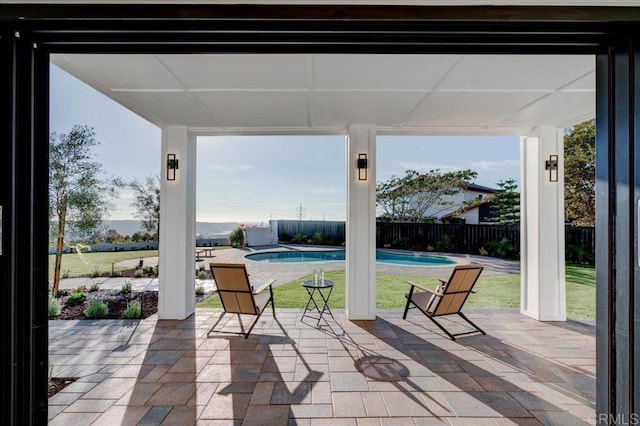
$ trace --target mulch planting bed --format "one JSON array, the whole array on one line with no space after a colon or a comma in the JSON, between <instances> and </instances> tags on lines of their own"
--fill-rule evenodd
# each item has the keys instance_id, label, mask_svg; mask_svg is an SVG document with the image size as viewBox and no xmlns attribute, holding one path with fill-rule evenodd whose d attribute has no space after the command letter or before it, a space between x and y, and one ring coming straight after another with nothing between
<instances>
[{"instance_id":1,"label":"mulch planting bed","mask_svg":"<svg viewBox=\"0 0 640 426\"><path fill-rule=\"evenodd\" d=\"M48 398L49 398L72 383L78 379L76 378L51 378L48 383Z\"/></svg>"},{"instance_id":2,"label":"mulch planting bed","mask_svg":"<svg viewBox=\"0 0 640 426\"><path fill-rule=\"evenodd\" d=\"M92 320L101 319L126 319L124 314L130 302L136 301L141 304L142 312L142 319L146 318L158 312L158 291L151 291L124 293L118 290L100 290L92 292L84 291L87 298L84 302L78 305L72 306L65 304L66 297L57 298L62 306L61 312L58 316L50 318L56 320L79 320L88 319ZM84 311L90 302L97 300L107 303L109 310L108 316L101 318L89 318L84 315ZM212 296L210 293L203 295L196 295L196 302L202 301Z\"/></svg>"},{"instance_id":3,"label":"mulch planting bed","mask_svg":"<svg viewBox=\"0 0 640 426\"><path fill-rule=\"evenodd\" d=\"M146 318L156 313L158 309L158 293L154 291L123 293L119 291L113 291L100 290L92 292L85 292L87 297L86 301L78 305L72 306L64 304L65 297L58 299L63 305L60 315L49 319L66 320L91 319L125 319L124 315L129 303L136 301L141 304L142 312L142 318ZM107 303L109 310L108 316L101 318L88 318L84 315L84 311L90 302L97 300Z\"/></svg>"}]
</instances>

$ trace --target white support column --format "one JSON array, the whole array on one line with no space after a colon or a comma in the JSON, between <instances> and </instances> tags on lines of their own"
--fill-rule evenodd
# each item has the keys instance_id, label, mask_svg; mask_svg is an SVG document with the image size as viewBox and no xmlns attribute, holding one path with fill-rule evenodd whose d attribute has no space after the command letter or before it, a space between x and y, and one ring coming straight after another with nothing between
<instances>
[{"instance_id":1,"label":"white support column","mask_svg":"<svg viewBox=\"0 0 640 426\"><path fill-rule=\"evenodd\" d=\"M174 126L162 130L160 202L159 284L159 308L158 315L160 319L184 319L195 313L195 201L196 157L197 149L195 136L189 135L186 126ZM175 154L178 164L174 181L167 181L167 154Z\"/></svg>"},{"instance_id":2,"label":"white support column","mask_svg":"<svg viewBox=\"0 0 640 426\"><path fill-rule=\"evenodd\" d=\"M375 257L376 243L376 196L375 192L376 180L375 168L376 164L376 126L351 126L346 139L347 187L346 255L346 309L348 318L352 320L375 320L376 304L376 261ZM367 180L359 180L356 164L359 154L367 154Z\"/></svg>"},{"instance_id":3,"label":"white support column","mask_svg":"<svg viewBox=\"0 0 640 426\"><path fill-rule=\"evenodd\" d=\"M543 126L537 128L534 137L521 137L521 313L542 321L566 321L564 225L564 183L563 130L553 127ZM549 171L545 169L545 161L549 160L550 155L558 155L558 182L550 182Z\"/></svg>"}]
</instances>

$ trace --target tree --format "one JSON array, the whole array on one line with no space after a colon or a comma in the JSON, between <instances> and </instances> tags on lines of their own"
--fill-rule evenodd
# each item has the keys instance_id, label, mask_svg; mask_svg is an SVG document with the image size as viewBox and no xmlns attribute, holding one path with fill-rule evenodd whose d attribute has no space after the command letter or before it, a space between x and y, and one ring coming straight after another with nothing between
<instances>
[{"instance_id":1,"label":"tree","mask_svg":"<svg viewBox=\"0 0 640 426\"><path fill-rule=\"evenodd\" d=\"M124 242L124 237L118 233L115 229L108 229L105 234L105 242L110 243L117 243Z\"/></svg>"},{"instance_id":2,"label":"tree","mask_svg":"<svg viewBox=\"0 0 640 426\"><path fill-rule=\"evenodd\" d=\"M51 133L50 138L49 185L49 216L53 224L57 219L56 228L53 233L56 240L55 265L53 287L53 294L57 293L59 286L61 262L66 233L72 233L75 237L80 239L89 237L103 220L111 207L109 199L116 194L115 184L103 178L101 165L94 160L93 148L99 144L95 139L95 133L90 126L75 125L67 134Z\"/></svg>"},{"instance_id":3,"label":"tree","mask_svg":"<svg viewBox=\"0 0 640 426\"><path fill-rule=\"evenodd\" d=\"M565 219L579 226L595 226L595 120L590 120L579 124L570 129L565 135L564 142L565 198Z\"/></svg>"},{"instance_id":4,"label":"tree","mask_svg":"<svg viewBox=\"0 0 640 426\"><path fill-rule=\"evenodd\" d=\"M520 196L517 183L515 179L510 178L508 179L499 181L497 184L498 188L493 197L493 205L492 210L495 215L491 220L502 225L509 225L518 224L520 221Z\"/></svg>"},{"instance_id":5,"label":"tree","mask_svg":"<svg viewBox=\"0 0 640 426\"><path fill-rule=\"evenodd\" d=\"M404 189L402 179L394 176L392 176L389 180L377 182L376 187L376 203L383 211L382 217L391 220L405 220L409 216L408 212L409 208L409 198L407 193Z\"/></svg>"},{"instance_id":6,"label":"tree","mask_svg":"<svg viewBox=\"0 0 640 426\"><path fill-rule=\"evenodd\" d=\"M477 177L477 173L469 169L444 173L437 169L421 174L413 170L407 170L404 177L399 178L392 176L387 182L379 182L376 187L377 197L377 205L383 209L383 218L416 222L424 221L444 210L450 209L455 202L447 198L462 192Z\"/></svg>"},{"instance_id":7,"label":"tree","mask_svg":"<svg viewBox=\"0 0 640 426\"><path fill-rule=\"evenodd\" d=\"M135 216L141 220L143 229L152 235L158 240L159 234L160 212L160 176L147 176L143 182L136 179L129 183L129 187L134 191L134 199L130 206L135 208L136 212Z\"/></svg>"}]
</instances>

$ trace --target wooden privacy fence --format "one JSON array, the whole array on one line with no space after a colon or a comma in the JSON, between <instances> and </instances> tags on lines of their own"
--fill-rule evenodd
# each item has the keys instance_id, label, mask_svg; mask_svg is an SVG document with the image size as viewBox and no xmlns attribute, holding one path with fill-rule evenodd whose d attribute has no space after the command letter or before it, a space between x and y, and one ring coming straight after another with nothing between
<instances>
[{"instance_id":1,"label":"wooden privacy fence","mask_svg":"<svg viewBox=\"0 0 640 426\"><path fill-rule=\"evenodd\" d=\"M501 248L496 246L500 244L506 253L501 257L517 257L520 250L520 225L481 225L447 224L400 223L378 222L376 239L378 247L402 248L418 250L429 250L478 254L483 250L490 254L501 254L495 252Z\"/></svg>"},{"instance_id":2,"label":"wooden privacy fence","mask_svg":"<svg viewBox=\"0 0 640 426\"><path fill-rule=\"evenodd\" d=\"M345 222L341 221L308 221L286 220L277 220L278 240L282 242L294 242L307 243L310 239L313 243L320 244L325 244L340 245L345 242ZM319 239L322 235L322 241Z\"/></svg>"},{"instance_id":3,"label":"wooden privacy fence","mask_svg":"<svg viewBox=\"0 0 640 426\"><path fill-rule=\"evenodd\" d=\"M520 225L435 224L394 222L376 222L376 243L378 248L392 248L477 254L487 254L501 257L518 258L520 253ZM342 245L345 241L345 223L340 221L311 221L277 220L278 238L280 242L291 242ZM566 225L565 233L566 261L578 263L592 263L595 256L595 233L593 227L577 227ZM317 240L320 234L323 241Z\"/></svg>"},{"instance_id":4,"label":"wooden privacy fence","mask_svg":"<svg viewBox=\"0 0 640 426\"><path fill-rule=\"evenodd\" d=\"M594 264L595 260L595 229L592 227L580 227L566 226L565 231L565 245L566 261L574 263L583 263Z\"/></svg>"}]
</instances>

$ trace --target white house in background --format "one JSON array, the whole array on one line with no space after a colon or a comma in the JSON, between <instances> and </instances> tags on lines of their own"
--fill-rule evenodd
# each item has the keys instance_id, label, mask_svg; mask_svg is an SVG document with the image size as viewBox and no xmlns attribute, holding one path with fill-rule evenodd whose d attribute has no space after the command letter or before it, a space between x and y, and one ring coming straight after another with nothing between
<instances>
[{"instance_id":1,"label":"white house in background","mask_svg":"<svg viewBox=\"0 0 640 426\"><path fill-rule=\"evenodd\" d=\"M432 217L436 218L437 222L446 223L460 223L473 224L492 223L486 220L491 216L491 207L493 196L496 192L496 189L474 184L469 184L465 190L455 195L443 197L448 202L452 202L452 204L434 206L426 212L425 217Z\"/></svg>"}]
</instances>

